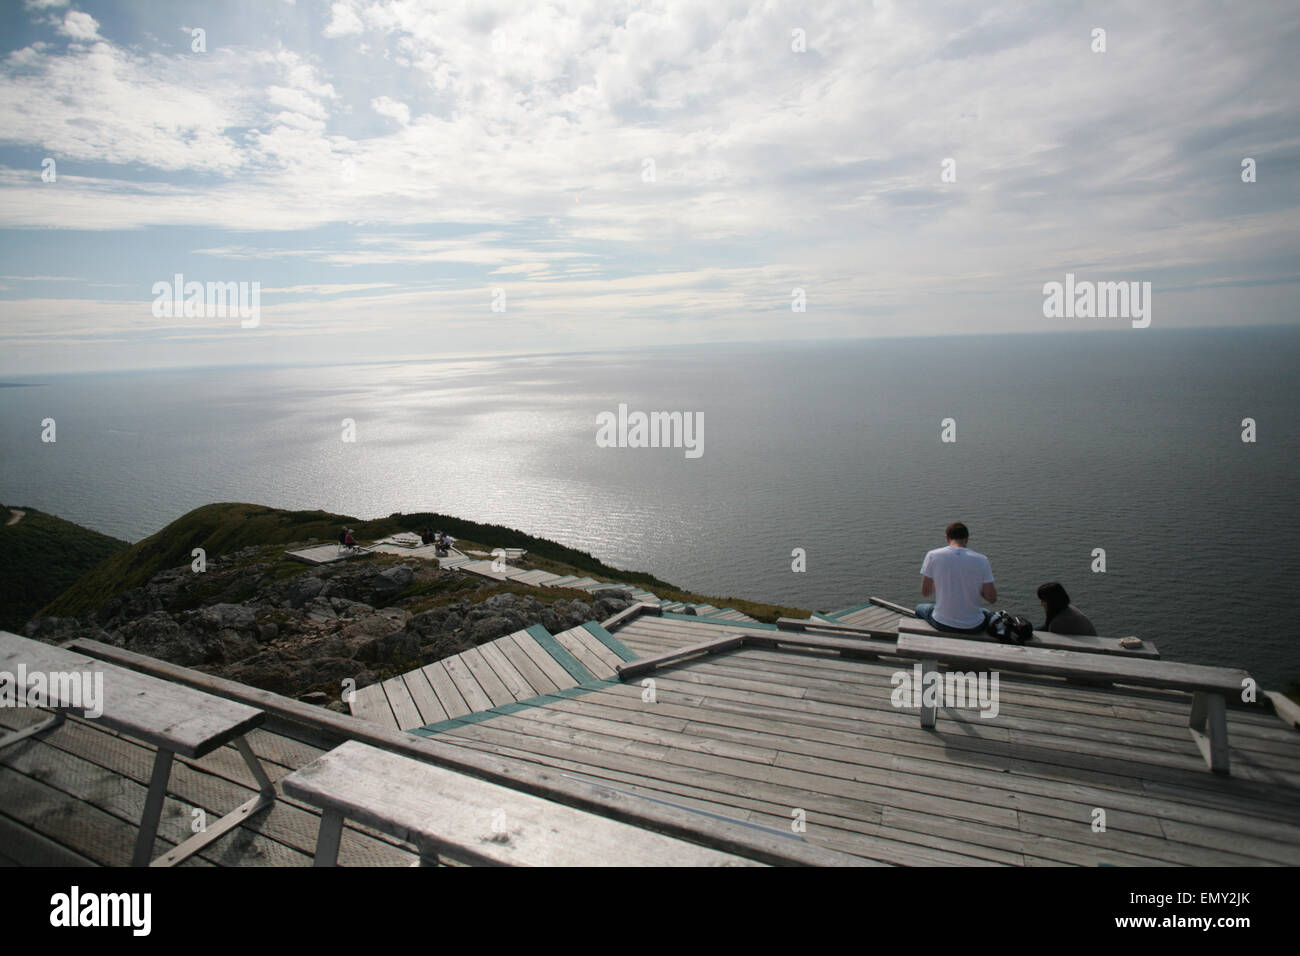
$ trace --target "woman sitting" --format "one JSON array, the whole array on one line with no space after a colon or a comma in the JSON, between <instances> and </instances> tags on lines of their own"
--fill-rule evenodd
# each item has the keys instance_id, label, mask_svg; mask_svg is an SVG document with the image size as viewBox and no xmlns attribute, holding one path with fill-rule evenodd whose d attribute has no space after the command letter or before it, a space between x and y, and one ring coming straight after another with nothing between
<instances>
[{"instance_id":1,"label":"woman sitting","mask_svg":"<svg viewBox=\"0 0 1300 956\"><path fill-rule=\"evenodd\" d=\"M1096 636L1097 632L1088 618L1071 603L1068 594L1059 582L1048 582L1037 588L1037 594L1046 614L1046 622L1040 629L1054 634Z\"/></svg>"}]
</instances>

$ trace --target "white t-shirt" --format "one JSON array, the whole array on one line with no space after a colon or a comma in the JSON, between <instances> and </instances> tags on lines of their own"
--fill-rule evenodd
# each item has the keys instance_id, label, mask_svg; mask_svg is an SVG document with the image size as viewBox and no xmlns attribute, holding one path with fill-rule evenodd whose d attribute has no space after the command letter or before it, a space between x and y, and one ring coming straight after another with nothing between
<instances>
[{"instance_id":1,"label":"white t-shirt","mask_svg":"<svg viewBox=\"0 0 1300 956\"><path fill-rule=\"evenodd\" d=\"M920 573L933 579L935 584L935 602L934 619L950 627L961 628L975 628L983 622L980 591L982 584L994 582L990 563L986 556L966 548L951 545L927 552Z\"/></svg>"}]
</instances>

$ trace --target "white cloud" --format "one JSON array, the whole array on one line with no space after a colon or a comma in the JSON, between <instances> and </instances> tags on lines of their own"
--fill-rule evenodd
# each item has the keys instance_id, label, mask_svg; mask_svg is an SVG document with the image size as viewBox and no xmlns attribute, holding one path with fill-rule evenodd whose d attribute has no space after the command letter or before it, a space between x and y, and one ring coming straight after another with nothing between
<instances>
[{"instance_id":1,"label":"white cloud","mask_svg":"<svg viewBox=\"0 0 1300 956\"><path fill-rule=\"evenodd\" d=\"M76 40L85 41L95 40L99 38L98 32L99 24L92 16L83 12L72 10L67 13L58 31Z\"/></svg>"},{"instance_id":2,"label":"white cloud","mask_svg":"<svg viewBox=\"0 0 1300 956\"><path fill-rule=\"evenodd\" d=\"M331 7L331 20L324 30L324 36L332 38L361 33L363 29L362 23L354 9L346 2L334 2Z\"/></svg>"},{"instance_id":3,"label":"white cloud","mask_svg":"<svg viewBox=\"0 0 1300 956\"><path fill-rule=\"evenodd\" d=\"M410 111L407 105L392 99L387 96L382 96L372 100L370 105L375 112L382 116L396 120L403 127L410 124Z\"/></svg>"}]
</instances>

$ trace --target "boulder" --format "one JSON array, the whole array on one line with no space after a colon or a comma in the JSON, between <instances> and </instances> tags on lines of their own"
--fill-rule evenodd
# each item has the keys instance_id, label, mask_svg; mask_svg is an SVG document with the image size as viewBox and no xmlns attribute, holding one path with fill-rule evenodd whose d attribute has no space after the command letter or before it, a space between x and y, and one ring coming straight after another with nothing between
<instances>
[{"instance_id":1,"label":"boulder","mask_svg":"<svg viewBox=\"0 0 1300 956\"><path fill-rule=\"evenodd\" d=\"M325 585L316 575L305 575L294 581L288 592L288 601L290 606L296 609L301 607L306 603L319 595Z\"/></svg>"}]
</instances>

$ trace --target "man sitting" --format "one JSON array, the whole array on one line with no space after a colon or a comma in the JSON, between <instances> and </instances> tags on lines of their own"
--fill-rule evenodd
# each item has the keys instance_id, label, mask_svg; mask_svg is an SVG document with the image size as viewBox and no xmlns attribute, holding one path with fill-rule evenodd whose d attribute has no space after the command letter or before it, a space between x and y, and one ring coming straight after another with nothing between
<instances>
[{"instance_id":1,"label":"man sitting","mask_svg":"<svg viewBox=\"0 0 1300 956\"><path fill-rule=\"evenodd\" d=\"M967 548L969 531L962 522L954 522L946 528L947 547L931 550L925 556L921 570L923 576L921 590L923 597L935 596L935 602L917 604L915 614L937 630L952 633L978 634L984 632L990 612L980 607L981 598L990 603L996 602L997 595L990 563L986 556Z\"/></svg>"}]
</instances>

